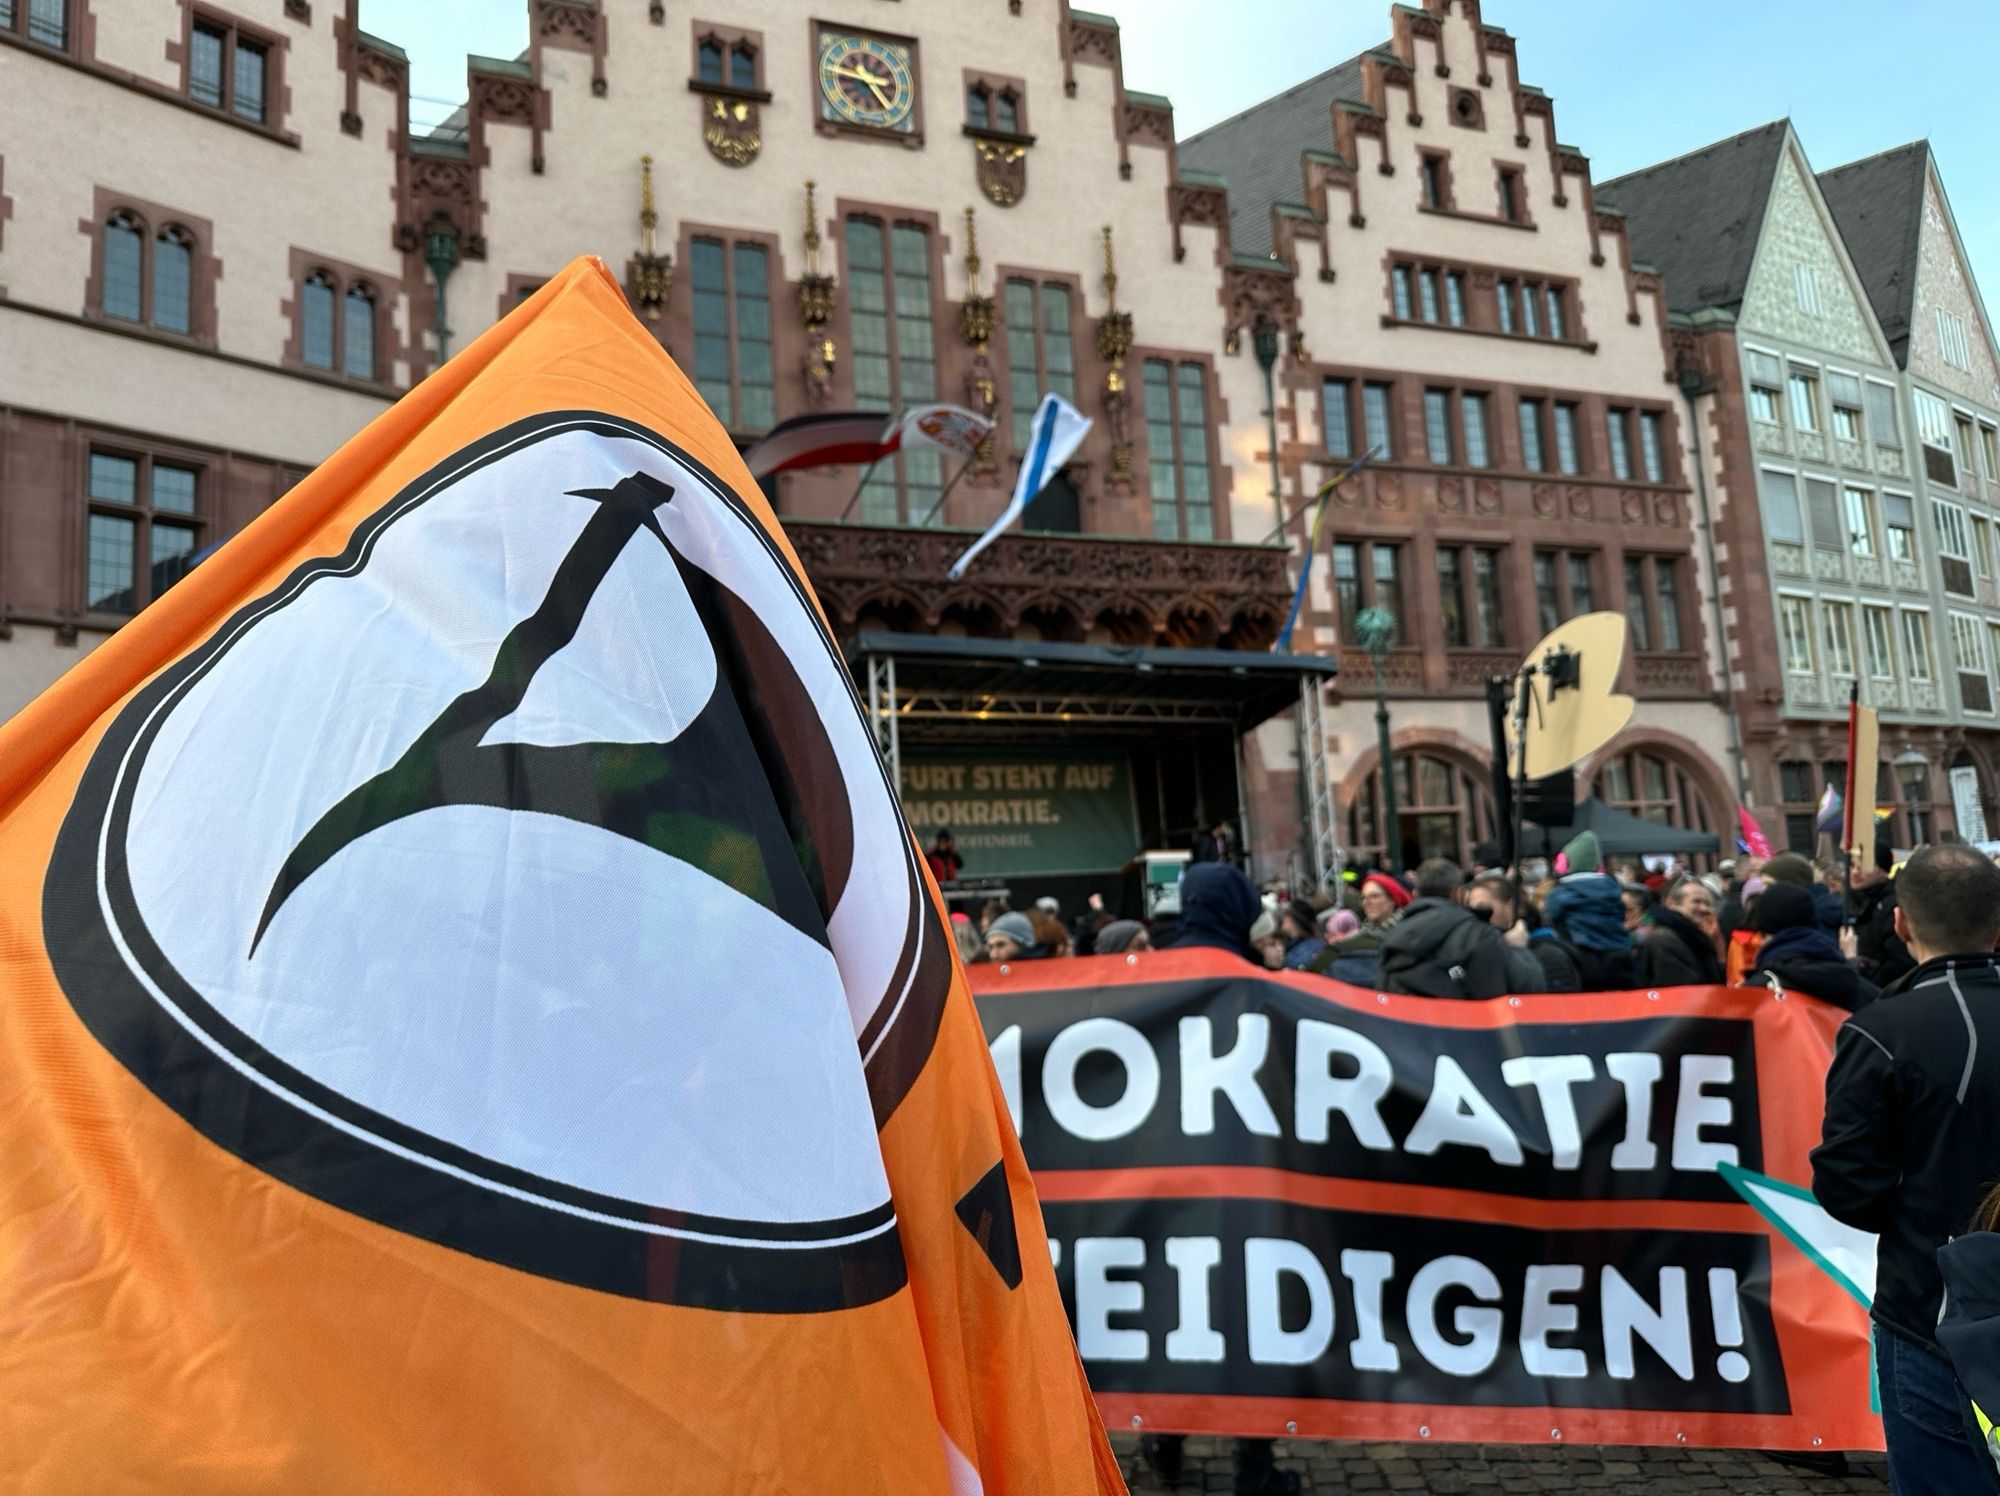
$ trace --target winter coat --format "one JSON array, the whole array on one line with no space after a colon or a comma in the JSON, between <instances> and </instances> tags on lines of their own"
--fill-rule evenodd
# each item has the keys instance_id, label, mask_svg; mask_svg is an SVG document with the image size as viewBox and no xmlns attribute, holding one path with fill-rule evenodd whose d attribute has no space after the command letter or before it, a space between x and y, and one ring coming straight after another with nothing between
<instances>
[{"instance_id":1,"label":"winter coat","mask_svg":"<svg viewBox=\"0 0 2000 1496\"><path fill-rule=\"evenodd\" d=\"M1507 944L1502 933L1461 905L1446 899L1418 899L1406 908L1382 944L1379 983L1383 992L1432 997L1481 999L1542 990L1542 968L1530 955Z\"/></svg>"},{"instance_id":2,"label":"winter coat","mask_svg":"<svg viewBox=\"0 0 2000 1496\"><path fill-rule=\"evenodd\" d=\"M1905 943L1895 934L1894 915L1897 904L1894 882L1886 880L1854 893L1853 899L1857 944L1857 962L1863 974L1884 988L1902 979L1915 969L1916 964Z\"/></svg>"},{"instance_id":3,"label":"winter coat","mask_svg":"<svg viewBox=\"0 0 2000 1496\"><path fill-rule=\"evenodd\" d=\"M2000 1233L1978 1232L1957 1238L1940 1249L1936 1258L1946 1290L1944 1316L1937 1329L1938 1343L1952 1363L1961 1387L1968 1435L1995 1489L2000 1489L2000 1437L1996 1437L1995 1419L2000 1419Z\"/></svg>"},{"instance_id":4,"label":"winter coat","mask_svg":"<svg viewBox=\"0 0 2000 1496\"><path fill-rule=\"evenodd\" d=\"M1548 928L1532 931L1527 952L1541 968L1543 980L1542 991L1572 993L1585 990L1579 952Z\"/></svg>"},{"instance_id":5,"label":"winter coat","mask_svg":"<svg viewBox=\"0 0 2000 1496\"><path fill-rule=\"evenodd\" d=\"M1192 864L1183 873L1180 884L1181 902L1177 931L1170 949L1213 947L1261 965L1248 945L1248 931L1263 909L1255 888L1241 871L1229 863L1211 861Z\"/></svg>"},{"instance_id":6,"label":"winter coat","mask_svg":"<svg viewBox=\"0 0 2000 1496\"><path fill-rule=\"evenodd\" d=\"M1693 985L1721 985L1724 971L1709 936L1685 917L1662 905L1651 912L1652 932L1639 948L1640 979L1654 988Z\"/></svg>"},{"instance_id":7,"label":"winter coat","mask_svg":"<svg viewBox=\"0 0 2000 1496\"><path fill-rule=\"evenodd\" d=\"M1600 873L1578 873L1562 878L1543 904L1544 923L1572 944L1585 950L1620 951L1629 947L1621 890L1615 879Z\"/></svg>"},{"instance_id":8,"label":"winter coat","mask_svg":"<svg viewBox=\"0 0 2000 1496\"><path fill-rule=\"evenodd\" d=\"M1877 1234L1877 1282L1872 1311L1875 1321L1921 1344L1935 1347L1943 1289L1937 1250L1966 1227L1983 1193L2000 1174L2000 955L1985 953L1933 959L1841 1026L1827 1079L1822 1141L1811 1157L1813 1194L1832 1216L1857 1229Z\"/></svg>"},{"instance_id":9,"label":"winter coat","mask_svg":"<svg viewBox=\"0 0 2000 1496\"><path fill-rule=\"evenodd\" d=\"M1818 920L1821 928L1836 935L1845 923L1845 911L1841 896L1822 884L1814 883L1810 890Z\"/></svg>"},{"instance_id":10,"label":"winter coat","mask_svg":"<svg viewBox=\"0 0 2000 1496\"><path fill-rule=\"evenodd\" d=\"M1798 991L1854 1012L1879 997L1880 989L1865 980L1843 954L1836 940L1822 928L1794 926L1767 934L1748 977L1751 984L1766 983L1773 977L1786 990Z\"/></svg>"},{"instance_id":11,"label":"winter coat","mask_svg":"<svg viewBox=\"0 0 2000 1496\"><path fill-rule=\"evenodd\" d=\"M1284 968L1290 970L1306 970L1314 957L1327 948L1327 943L1317 936L1307 935L1299 938L1286 947L1283 960Z\"/></svg>"}]
</instances>

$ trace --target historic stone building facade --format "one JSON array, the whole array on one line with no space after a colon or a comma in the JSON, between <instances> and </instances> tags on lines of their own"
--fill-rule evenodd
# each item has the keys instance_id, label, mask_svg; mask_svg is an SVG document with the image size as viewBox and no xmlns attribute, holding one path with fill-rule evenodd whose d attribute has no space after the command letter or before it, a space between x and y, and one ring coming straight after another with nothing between
<instances>
[{"instance_id":1,"label":"historic stone building facade","mask_svg":"<svg viewBox=\"0 0 2000 1496\"><path fill-rule=\"evenodd\" d=\"M0 8L0 665L0 711L12 710L423 375L578 253L598 253L625 282L634 307L741 442L795 413L952 399L993 413L995 440L957 481L926 456L904 456L868 475L787 475L771 494L838 630L1035 644L1106 644L1265 653L1281 624L1315 484L1371 445L1385 450L1339 497L1294 649L1340 657L1342 683L1252 732L1233 765L1207 757L1192 792L1163 750L1140 794L1148 839L1173 839L1220 814L1245 813L1264 870L1297 869L1329 846L1459 854L1492 829L1482 688L1560 618L1609 607L1633 619L1633 727L1582 768L1580 788L1644 815L1727 834L1736 790L1690 480L1659 277L1634 261L1621 218L1596 199L1585 156L1559 141L1549 98L1517 75L1515 41L1466 0L1386 8L1386 44L1197 138L1177 143L1170 102L1125 86L1117 23L1056 0L908 0L802 10L781 0L526 0L529 46L515 59L469 58L466 107L442 130L410 135L404 55L358 28L358 0L27 0ZM1096 424L1026 531L996 544L962 585L944 580L950 556L1003 505L1036 396L1056 389ZM1404 814L1383 825L1367 659L1352 639L1352 614L1373 601L1393 606L1402 634L1387 656ZM1325 746L1321 794L1300 770L1304 743Z\"/></svg>"},{"instance_id":2,"label":"historic stone building facade","mask_svg":"<svg viewBox=\"0 0 2000 1496\"><path fill-rule=\"evenodd\" d=\"M1643 816L1729 836L1735 804L1725 716L1704 655L1707 613L1693 562L1695 520L1658 276L1634 264L1622 220L1596 200L1585 155L1559 139L1550 98L1521 77L1515 41L1465 0L1393 8L1389 42L1181 144L1183 202L1226 193L1227 209L1200 207L1229 228L1222 263L1225 302L1280 329L1285 345L1275 373L1275 468L1238 484L1238 523L1257 513L1244 488L1278 489L1261 513L1295 509L1351 458L1374 449L1372 465L1338 491L1329 519L1333 564L1315 571L1309 639L1342 659L1341 695L1326 711L1338 772L1339 833L1353 854L1460 855L1494 828L1485 686L1563 619L1602 608L1627 613L1634 641L1622 681L1640 702L1629 730L1579 768L1578 789ZM1355 614L1372 604L1396 613L1399 634L1384 660L1398 769L1398 825L1384 826L1369 656L1355 641ZM1239 355L1222 363L1231 418L1258 465L1271 453L1247 414L1265 407L1256 361ZM1286 747L1268 727L1266 750L1275 761Z\"/></svg>"},{"instance_id":3,"label":"historic stone building facade","mask_svg":"<svg viewBox=\"0 0 2000 1496\"><path fill-rule=\"evenodd\" d=\"M1881 712L1884 725L1879 804L1895 809L1887 832L1899 847L1956 831L1948 780L1951 767L1977 764L1981 791L1992 794L1979 726L1993 717L1984 668L1953 673L1953 619L1984 652L1989 629L1974 613L1971 531L1941 512L1903 367L1908 352L1871 298L1871 286L1914 278L1908 217L1893 236L1843 218L1841 209L1872 214L1879 197L1842 192L1840 171L1816 178L1789 122L1779 121L1602 186L1602 197L1627 213L1636 254L1662 269L1673 317L1677 365L1695 402L1714 527L1734 703L1741 728L1745 798L1775 843L1815 849L1815 809L1825 788L1845 779L1845 709L1852 693Z\"/></svg>"}]
</instances>

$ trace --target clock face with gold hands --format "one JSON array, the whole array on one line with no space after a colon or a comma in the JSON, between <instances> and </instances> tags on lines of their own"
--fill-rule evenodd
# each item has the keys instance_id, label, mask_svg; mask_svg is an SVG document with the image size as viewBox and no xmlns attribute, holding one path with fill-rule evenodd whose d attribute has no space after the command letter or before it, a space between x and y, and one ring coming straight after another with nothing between
<instances>
[{"instance_id":1,"label":"clock face with gold hands","mask_svg":"<svg viewBox=\"0 0 2000 1496\"><path fill-rule=\"evenodd\" d=\"M818 67L823 117L853 125L907 133L914 128L915 83L909 48L876 38L828 32L821 35Z\"/></svg>"}]
</instances>

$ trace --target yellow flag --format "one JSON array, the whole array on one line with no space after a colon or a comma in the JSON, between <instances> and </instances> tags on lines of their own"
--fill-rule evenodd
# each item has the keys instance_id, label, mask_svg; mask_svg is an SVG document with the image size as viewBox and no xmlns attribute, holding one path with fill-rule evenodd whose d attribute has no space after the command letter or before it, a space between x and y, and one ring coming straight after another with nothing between
<instances>
[{"instance_id":1,"label":"yellow flag","mask_svg":"<svg viewBox=\"0 0 2000 1496\"><path fill-rule=\"evenodd\" d=\"M823 619L785 537L721 428L594 261L579 261L447 365L0 731L0 1489L12 1492L1101 1492L1122 1489L1070 1342L1034 1195L938 905Z\"/></svg>"}]
</instances>

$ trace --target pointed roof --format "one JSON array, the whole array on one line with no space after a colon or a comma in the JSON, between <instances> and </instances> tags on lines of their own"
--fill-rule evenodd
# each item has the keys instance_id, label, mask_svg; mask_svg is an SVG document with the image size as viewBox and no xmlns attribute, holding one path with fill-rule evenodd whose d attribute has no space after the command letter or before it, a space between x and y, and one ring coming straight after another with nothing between
<instances>
[{"instance_id":1,"label":"pointed roof","mask_svg":"<svg viewBox=\"0 0 2000 1496\"><path fill-rule=\"evenodd\" d=\"M1594 186L1596 205L1618 209L1626 219L1633 258L1661 271L1670 312L1689 312L1712 307L1736 308L1744 299L1777 166L1790 123L1781 119L1656 165Z\"/></svg>"},{"instance_id":2,"label":"pointed roof","mask_svg":"<svg viewBox=\"0 0 2000 1496\"><path fill-rule=\"evenodd\" d=\"M1276 203L1295 203L1305 194L1300 155L1308 149L1331 150L1333 140L1331 108L1336 101L1363 104L1362 54L1178 143L1179 166L1224 177L1229 193L1231 247L1235 253L1262 258L1274 249L1270 209Z\"/></svg>"},{"instance_id":3,"label":"pointed roof","mask_svg":"<svg viewBox=\"0 0 2000 1496\"><path fill-rule=\"evenodd\" d=\"M1817 181L1837 224L1898 365L1906 367L1930 149L1927 141L1917 141L1819 174Z\"/></svg>"}]
</instances>

